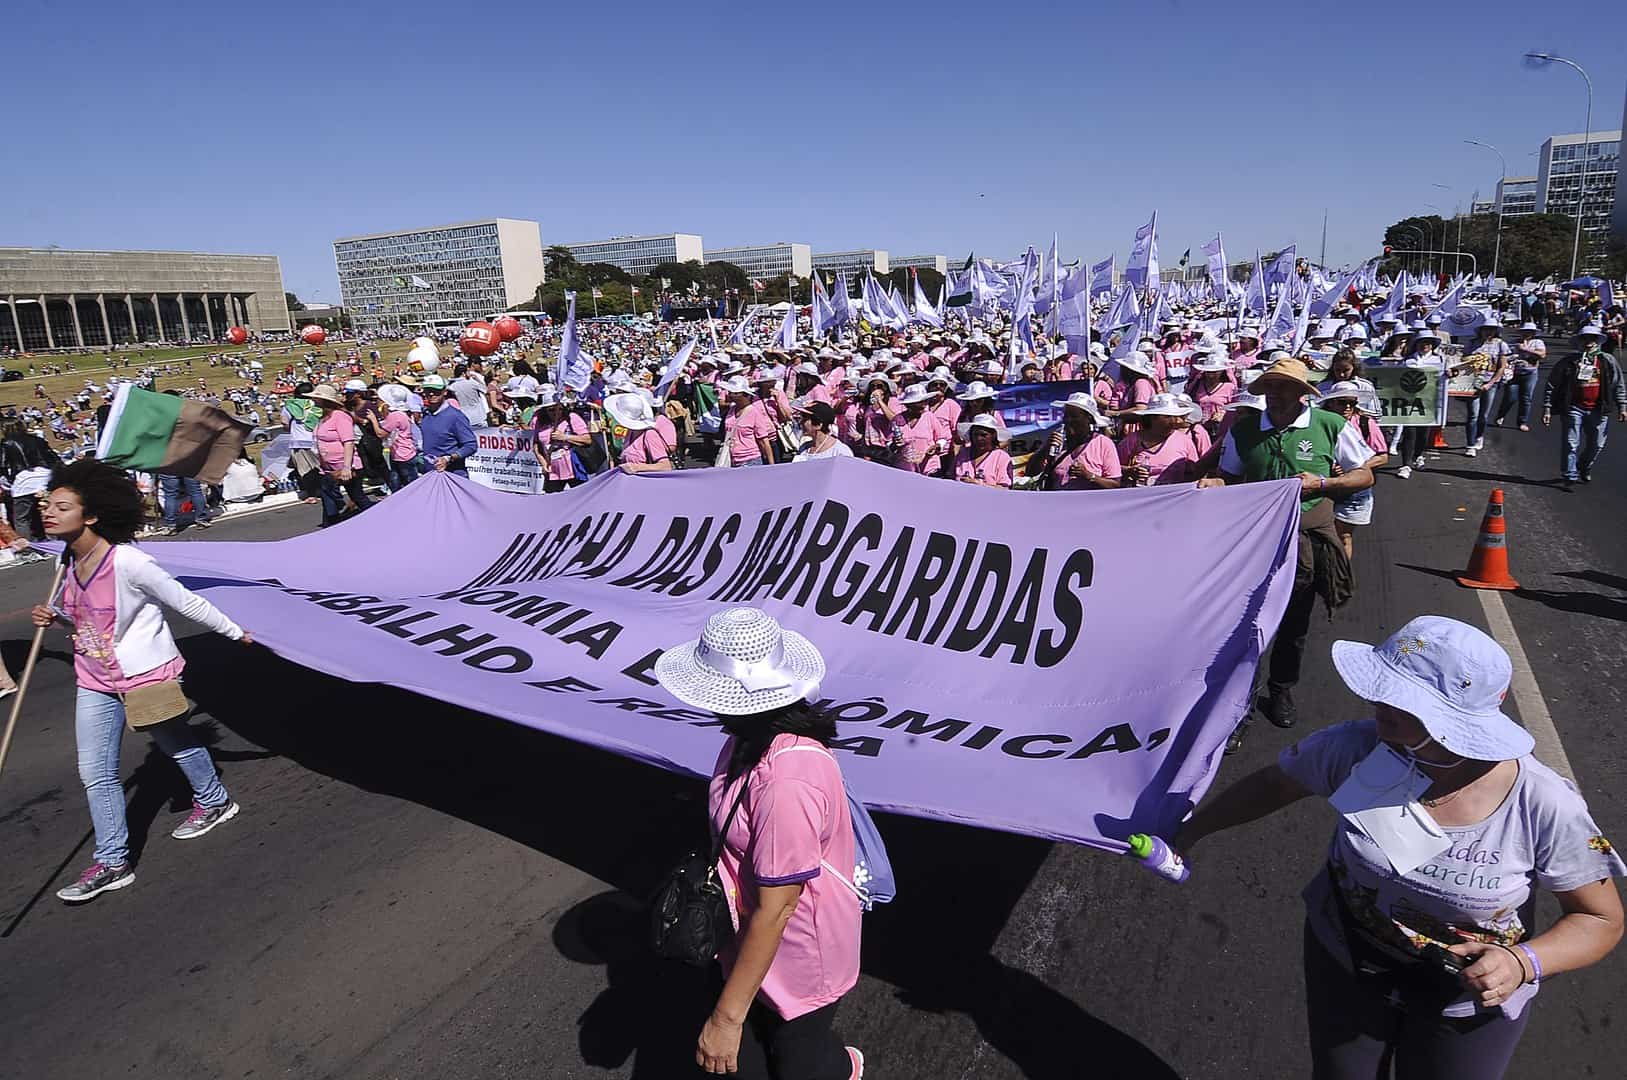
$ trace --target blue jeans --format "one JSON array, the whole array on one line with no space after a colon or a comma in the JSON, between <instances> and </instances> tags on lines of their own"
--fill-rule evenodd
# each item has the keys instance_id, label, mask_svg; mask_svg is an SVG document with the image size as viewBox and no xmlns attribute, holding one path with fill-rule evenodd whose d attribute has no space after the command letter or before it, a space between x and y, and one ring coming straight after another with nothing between
<instances>
[{"instance_id":1,"label":"blue jeans","mask_svg":"<svg viewBox=\"0 0 1627 1080\"><path fill-rule=\"evenodd\" d=\"M1485 431L1496 408L1499 383L1491 383L1468 400L1468 418L1466 428L1466 446L1472 447L1484 437Z\"/></svg>"},{"instance_id":2,"label":"blue jeans","mask_svg":"<svg viewBox=\"0 0 1627 1080\"><path fill-rule=\"evenodd\" d=\"M1571 406L1563 417L1564 437L1562 456L1562 468L1564 479L1579 480L1579 473L1590 473L1605 446L1608 420L1607 412L1602 406L1586 413L1580 407Z\"/></svg>"},{"instance_id":3,"label":"blue jeans","mask_svg":"<svg viewBox=\"0 0 1627 1080\"><path fill-rule=\"evenodd\" d=\"M195 477L184 477L160 475L159 479L165 526L172 528L178 527L181 504L185 498L190 498L194 507L192 516L195 521L207 521L210 517L208 510L207 494L201 482Z\"/></svg>"},{"instance_id":4,"label":"blue jeans","mask_svg":"<svg viewBox=\"0 0 1627 1080\"><path fill-rule=\"evenodd\" d=\"M363 487L363 477L360 472L352 471L351 480L340 482L334 474L324 473L321 482L321 496L323 513L322 525L330 525L336 523L344 513L346 508L345 497L347 492L358 513L372 506L371 499L367 496Z\"/></svg>"},{"instance_id":5,"label":"blue jeans","mask_svg":"<svg viewBox=\"0 0 1627 1080\"><path fill-rule=\"evenodd\" d=\"M1540 378L1540 368L1532 367L1527 370L1516 368L1512 379L1506 386L1501 406L1496 417L1500 422L1517 402L1518 407L1517 421L1520 426L1529 426L1534 399Z\"/></svg>"},{"instance_id":6,"label":"blue jeans","mask_svg":"<svg viewBox=\"0 0 1627 1080\"><path fill-rule=\"evenodd\" d=\"M93 858L108 866L122 865L128 858L128 835L125 799L120 777L120 754L125 718L125 706L118 696L80 687L77 692L75 726L79 774L86 791L96 842ZM230 798L205 747L196 742L184 721L175 720L149 728L158 747L175 760L190 783L197 803L210 808L226 805Z\"/></svg>"},{"instance_id":7,"label":"blue jeans","mask_svg":"<svg viewBox=\"0 0 1627 1080\"><path fill-rule=\"evenodd\" d=\"M419 475L419 465L417 457L404 461L390 460L387 484L392 492L399 490Z\"/></svg>"}]
</instances>

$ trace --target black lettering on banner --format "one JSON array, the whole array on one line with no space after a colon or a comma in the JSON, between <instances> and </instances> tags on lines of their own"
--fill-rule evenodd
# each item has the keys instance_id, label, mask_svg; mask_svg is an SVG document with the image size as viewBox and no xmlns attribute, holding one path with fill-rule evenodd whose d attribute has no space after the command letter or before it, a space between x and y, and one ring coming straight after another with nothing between
<instances>
[{"instance_id":1,"label":"black lettering on banner","mask_svg":"<svg viewBox=\"0 0 1627 1080\"><path fill-rule=\"evenodd\" d=\"M646 700L634 697L623 698L591 699L590 703L597 705L607 705L623 711L638 712L647 709L658 709L663 708L663 703Z\"/></svg>"},{"instance_id":2,"label":"black lettering on banner","mask_svg":"<svg viewBox=\"0 0 1627 1080\"><path fill-rule=\"evenodd\" d=\"M652 686L658 685L658 680L647 674L654 671L655 663L664 650L657 649L651 651L639 660L622 669L621 673L639 682Z\"/></svg>"},{"instance_id":3,"label":"black lettering on banner","mask_svg":"<svg viewBox=\"0 0 1627 1080\"><path fill-rule=\"evenodd\" d=\"M599 686L579 680L572 676L562 676L553 680L529 681L525 685L558 693L596 692L604 689Z\"/></svg>"},{"instance_id":4,"label":"black lettering on banner","mask_svg":"<svg viewBox=\"0 0 1627 1080\"><path fill-rule=\"evenodd\" d=\"M486 584L506 571L518 559L535 534L523 533L515 536L501 555L479 574L457 590L474 588Z\"/></svg>"},{"instance_id":5,"label":"black lettering on banner","mask_svg":"<svg viewBox=\"0 0 1627 1080\"><path fill-rule=\"evenodd\" d=\"M867 550L873 552L877 547L883 534L883 521L878 515L871 513L861 518L847 537L825 577L825 583L816 602L815 611L819 616L828 618L840 612L858 591L869 568L866 563L856 563L846 578L847 589L838 596L834 585L859 542L865 543Z\"/></svg>"},{"instance_id":6,"label":"black lettering on banner","mask_svg":"<svg viewBox=\"0 0 1627 1080\"><path fill-rule=\"evenodd\" d=\"M609 545L620 525L623 515L619 510L613 516L608 512L600 515L590 534L581 546L564 565L557 576L583 576L574 572L579 567L589 567Z\"/></svg>"},{"instance_id":7,"label":"black lettering on banner","mask_svg":"<svg viewBox=\"0 0 1627 1080\"><path fill-rule=\"evenodd\" d=\"M377 628L400 638L409 639L417 632L407 629L414 624L434 617L436 613L429 611L424 611L411 614L401 619L382 624Z\"/></svg>"},{"instance_id":8,"label":"black lettering on banner","mask_svg":"<svg viewBox=\"0 0 1627 1080\"><path fill-rule=\"evenodd\" d=\"M666 533L640 567L623 577L609 582L610 586L642 588L648 583L672 556L680 550L689 528L689 518L680 516L670 519Z\"/></svg>"},{"instance_id":9,"label":"black lettering on banner","mask_svg":"<svg viewBox=\"0 0 1627 1080\"><path fill-rule=\"evenodd\" d=\"M842 621L851 626L867 611L872 617L866 629L874 632L880 629L902 581L914 534L913 526L906 526L901 529L892 546L874 575L866 592L849 610Z\"/></svg>"},{"instance_id":10,"label":"black lettering on banner","mask_svg":"<svg viewBox=\"0 0 1627 1080\"><path fill-rule=\"evenodd\" d=\"M857 736L848 738L832 740L829 744L829 749L849 751L865 757L878 757L883 747L883 743L881 739L869 736Z\"/></svg>"},{"instance_id":11,"label":"black lettering on banner","mask_svg":"<svg viewBox=\"0 0 1627 1080\"><path fill-rule=\"evenodd\" d=\"M983 557L954 629L943 644L944 648L959 652L969 651L981 641L998 618L1011 573L1011 551L1005 544L990 542L985 545ZM986 583L992 580L993 587L982 615L976 615Z\"/></svg>"},{"instance_id":12,"label":"black lettering on banner","mask_svg":"<svg viewBox=\"0 0 1627 1080\"><path fill-rule=\"evenodd\" d=\"M722 563L724 556L723 548L737 538L742 519L739 514L731 514L718 530L704 558L699 576L695 578L687 578L673 585L669 590L671 596L682 596L699 588L712 578Z\"/></svg>"},{"instance_id":13,"label":"black lettering on banner","mask_svg":"<svg viewBox=\"0 0 1627 1080\"><path fill-rule=\"evenodd\" d=\"M376 624L382 619L392 617L407 609L407 604L389 604L373 608L368 608L349 612L353 617L370 625Z\"/></svg>"},{"instance_id":14,"label":"black lettering on banner","mask_svg":"<svg viewBox=\"0 0 1627 1080\"><path fill-rule=\"evenodd\" d=\"M318 605L331 610L342 612L350 612L367 605L380 603L380 597L358 594L341 596L319 602Z\"/></svg>"},{"instance_id":15,"label":"black lettering on banner","mask_svg":"<svg viewBox=\"0 0 1627 1080\"><path fill-rule=\"evenodd\" d=\"M435 650L439 655L456 655L488 644L496 639L496 635L491 633L479 633L472 636L463 636L474 629L470 624L457 623L450 626L431 631L413 640L413 645L424 646L445 642L446 648Z\"/></svg>"},{"instance_id":16,"label":"black lettering on banner","mask_svg":"<svg viewBox=\"0 0 1627 1080\"><path fill-rule=\"evenodd\" d=\"M578 608L554 623L543 628L543 632L551 635L555 635L591 613L589 609Z\"/></svg>"},{"instance_id":17,"label":"black lettering on banner","mask_svg":"<svg viewBox=\"0 0 1627 1080\"><path fill-rule=\"evenodd\" d=\"M984 726L960 745L973 749L981 749L986 747L998 737L1004 733L1004 729L996 727Z\"/></svg>"},{"instance_id":18,"label":"black lettering on banner","mask_svg":"<svg viewBox=\"0 0 1627 1080\"><path fill-rule=\"evenodd\" d=\"M567 532L565 539L557 548L550 553L546 561L539 569L535 576L540 579L554 577L560 570L568 553L586 541L594 528L594 517L585 517Z\"/></svg>"},{"instance_id":19,"label":"black lettering on banner","mask_svg":"<svg viewBox=\"0 0 1627 1080\"><path fill-rule=\"evenodd\" d=\"M608 648L620 634L623 628L619 623L604 621L574 632L560 639L565 644L581 644L593 659L601 659Z\"/></svg>"},{"instance_id":20,"label":"black lettering on banner","mask_svg":"<svg viewBox=\"0 0 1627 1080\"><path fill-rule=\"evenodd\" d=\"M1012 646L1011 663L1020 665L1025 662L1035 633L1041 594L1046 580L1045 570L1048 553L1046 549L1040 548L1034 550L1002 619L979 654L984 658L992 658L1002 645Z\"/></svg>"},{"instance_id":21,"label":"black lettering on banner","mask_svg":"<svg viewBox=\"0 0 1627 1080\"><path fill-rule=\"evenodd\" d=\"M273 578L264 578L258 579L258 583L275 587L281 589L286 588L279 579Z\"/></svg>"},{"instance_id":22,"label":"black lettering on banner","mask_svg":"<svg viewBox=\"0 0 1627 1080\"><path fill-rule=\"evenodd\" d=\"M570 538L571 525L565 524L550 533L545 532L539 535L517 570L504 578L497 584L515 584L537 580L540 575L541 569Z\"/></svg>"},{"instance_id":23,"label":"black lettering on banner","mask_svg":"<svg viewBox=\"0 0 1627 1080\"><path fill-rule=\"evenodd\" d=\"M675 588L706 549L714 519L708 517L702 520L701 527L687 547L656 574L646 581L641 583L639 587L652 586L656 592L664 592L671 588L673 595L681 595L690 588Z\"/></svg>"},{"instance_id":24,"label":"black lettering on banner","mask_svg":"<svg viewBox=\"0 0 1627 1080\"><path fill-rule=\"evenodd\" d=\"M799 557L782 575L777 589L774 594L775 599L785 600L801 581L801 586L792 602L803 607L818 581L818 574L823 562L836 548L840 542L850 516L849 508L842 503L827 500Z\"/></svg>"},{"instance_id":25,"label":"black lettering on banner","mask_svg":"<svg viewBox=\"0 0 1627 1080\"><path fill-rule=\"evenodd\" d=\"M604 562L583 572L581 576L585 578L597 578L610 573L624 560L633 549L642 530L645 520L645 514L638 514L633 519L627 532L617 547Z\"/></svg>"},{"instance_id":26,"label":"black lettering on banner","mask_svg":"<svg viewBox=\"0 0 1627 1080\"><path fill-rule=\"evenodd\" d=\"M528 535L527 543L515 556L510 565L490 580L482 583L482 586L512 584L528 580L540 552L548 542L548 534L544 532Z\"/></svg>"},{"instance_id":27,"label":"black lettering on banner","mask_svg":"<svg viewBox=\"0 0 1627 1080\"><path fill-rule=\"evenodd\" d=\"M494 611L533 627L543 620L551 618L568 607L567 603L560 601L551 601L544 597L536 596L523 596L495 607Z\"/></svg>"},{"instance_id":28,"label":"black lettering on banner","mask_svg":"<svg viewBox=\"0 0 1627 1080\"><path fill-rule=\"evenodd\" d=\"M1013 737L1005 741L1001 747L1003 752L1012 756L1030 759L1041 759L1059 757L1066 751L1056 747L1036 751L1028 748L1031 743L1044 742L1067 744L1070 740L1066 735L1034 734Z\"/></svg>"},{"instance_id":29,"label":"black lettering on banner","mask_svg":"<svg viewBox=\"0 0 1627 1080\"><path fill-rule=\"evenodd\" d=\"M902 729L910 735L927 736L942 742L951 742L970 726L968 722L946 717L933 722L928 714L910 710L905 710L882 722L880 727L890 729Z\"/></svg>"},{"instance_id":30,"label":"black lettering on banner","mask_svg":"<svg viewBox=\"0 0 1627 1080\"><path fill-rule=\"evenodd\" d=\"M740 602L754 603L759 592L771 595L776 584L792 560L793 554L802 536L813 504L809 502L803 504L791 526L790 530L758 577L745 589Z\"/></svg>"},{"instance_id":31,"label":"black lettering on banner","mask_svg":"<svg viewBox=\"0 0 1627 1080\"><path fill-rule=\"evenodd\" d=\"M702 711L688 708L678 707L646 710L643 715L654 718L685 722L709 721L715 719L713 715Z\"/></svg>"},{"instance_id":32,"label":"black lettering on banner","mask_svg":"<svg viewBox=\"0 0 1627 1080\"><path fill-rule=\"evenodd\" d=\"M873 697L869 699L847 703L830 709L830 714L836 722L867 722L877 720L886 715L889 710L880 697ZM815 710L819 711L820 705L816 703Z\"/></svg>"},{"instance_id":33,"label":"black lettering on banner","mask_svg":"<svg viewBox=\"0 0 1627 1080\"><path fill-rule=\"evenodd\" d=\"M1156 731L1151 734L1142 748L1149 751L1154 749L1166 741L1172 730L1168 728L1163 728Z\"/></svg>"},{"instance_id":34,"label":"black lettering on banner","mask_svg":"<svg viewBox=\"0 0 1627 1080\"><path fill-rule=\"evenodd\" d=\"M515 647L507 646L496 646L464 658L461 663L482 671L501 674L516 674L528 670L532 665L532 659L528 653Z\"/></svg>"},{"instance_id":35,"label":"black lettering on banner","mask_svg":"<svg viewBox=\"0 0 1627 1080\"><path fill-rule=\"evenodd\" d=\"M1110 751L1125 753L1139 748L1142 744L1129 724L1119 723L1105 728L1083 747L1069 756L1069 760L1085 759L1095 754Z\"/></svg>"},{"instance_id":36,"label":"black lettering on banner","mask_svg":"<svg viewBox=\"0 0 1627 1080\"><path fill-rule=\"evenodd\" d=\"M303 597L313 602L319 602L336 597L349 595L341 591L297 590L288 590L289 595Z\"/></svg>"},{"instance_id":37,"label":"black lettering on banner","mask_svg":"<svg viewBox=\"0 0 1627 1080\"><path fill-rule=\"evenodd\" d=\"M473 606L494 606L514 600L519 594L513 590L503 589L487 589L462 594L456 597L462 603Z\"/></svg>"},{"instance_id":38,"label":"black lettering on banner","mask_svg":"<svg viewBox=\"0 0 1627 1080\"><path fill-rule=\"evenodd\" d=\"M935 644L940 635L951 619L968 573L979 547L979 540L969 538L950 585L950 590L944 599L940 614L922 643L930 645Z\"/></svg>"},{"instance_id":39,"label":"black lettering on banner","mask_svg":"<svg viewBox=\"0 0 1627 1080\"><path fill-rule=\"evenodd\" d=\"M906 617L911 619L905 638L911 641L918 641L931 611L931 599L947 579L952 566L957 545L954 537L938 532L930 532L927 537L921 559L908 581L905 592L884 631L887 636L894 636Z\"/></svg>"},{"instance_id":40,"label":"black lettering on banner","mask_svg":"<svg viewBox=\"0 0 1627 1080\"><path fill-rule=\"evenodd\" d=\"M1035 662L1038 667L1047 668L1060 663L1068 654L1078 639L1082 625L1084 613L1082 603L1068 582L1078 581L1077 590L1087 589L1092 585L1094 565L1093 555L1089 549L1077 549L1068 557L1058 578L1052 600L1052 610L1061 624L1060 634L1049 627L1040 632L1035 652Z\"/></svg>"},{"instance_id":41,"label":"black lettering on banner","mask_svg":"<svg viewBox=\"0 0 1627 1080\"><path fill-rule=\"evenodd\" d=\"M772 546L778 538L790 510L789 506L776 510L767 510L762 513L745 553L735 568L733 574L707 599L733 602L743 588L758 572L767 559Z\"/></svg>"}]
</instances>

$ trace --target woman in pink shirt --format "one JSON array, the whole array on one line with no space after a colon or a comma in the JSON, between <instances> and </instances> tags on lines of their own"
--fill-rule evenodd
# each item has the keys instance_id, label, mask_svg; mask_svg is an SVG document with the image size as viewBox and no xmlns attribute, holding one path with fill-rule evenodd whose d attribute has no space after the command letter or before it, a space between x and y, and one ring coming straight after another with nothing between
<instances>
[{"instance_id":1,"label":"woman in pink shirt","mask_svg":"<svg viewBox=\"0 0 1627 1080\"><path fill-rule=\"evenodd\" d=\"M929 476L937 476L950 444L951 430L942 419L927 409L932 395L923 384L909 386L898 400L903 409L903 416L894 421L895 440L899 446L893 461L895 467Z\"/></svg>"},{"instance_id":2,"label":"woman in pink shirt","mask_svg":"<svg viewBox=\"0 0 1627 1080\"><path fill-rule=\"evenodd\" d=\"M545 470L544 489L546 493L555 493L582 483L586 478L578 476L572 452L573 447L588 445L592 438L587 423L576 412L567 410L557 398L553 385L545 385L539 389L538 406L533 420L534 452Z\"/></svg>"},{"instance_id":3,"label":"woman in pink shirt","mask_svg":"<svg viewBox=\"0 0 1627 1080\"><path fill-rule=\"evenodd\" d=\"M410 420L406 411L391 407L389 402L381 398L378 403L380 411L385 414L379 424L385 433L384 440L388 454L389 468L387 479L391 491L397 491L418 476L417 463L420 449L415 441Z\"/></svg>"},{"instance_id":4,"label":"woman in pink shirt","mask_svg":"<svg viewBox=\"0 0 1627 1080\"><path fill-rule=\"evenodd\" d=\"M1150 355L1144 349L1137 349L1117 361L1120 371L1114 385L1115 408L1119 411L1131 411L1147 404L1159 389Z\"/></svg>"},{"instance_id":5,"label":"woman in pink shirt","mask_svg":"<svg viewBox=\"0 0 1627 1080\"><path fill-rule=\"evenodd\" d=\"M988 413L976 417L966 425L965 441L969 444L961 449L954 459L953 476L955 480L966 483L1009 489L1013 483L1012 463L1009 453L999 445L1010 439L1004 429L997 425Z\"/></svg>"},{"instance_id":6,"label":"woman in pink shirt","mask_svg":"<svg viewBox=\"0 0 1627 1080\"><path fill-rule=\"evenodd\" d=\"M1141 420L1138 430L1125 436L1118 445L1118 457L1123 469L1123 486L1147 486L1182 483L1197 479L1192 468L1202 456L1183 424L1187 415L1187 407L1170 394L1159 394L1138 414Z\"/></svg>"},{"instance_id":7,"label":"woman in pink shirt","mask_svg":"<svg viewBox=\"0 0 1627 1080\"><path fill-rule=\"evenodd\" d=\"M354 419L344 407L344 400L333 386L321 383L307 397L321 409L322 416L314 432L322 475L321 494L323 513L319 528L339 523L345 512L345 499L347 494L357 513L371 507L372 502L363 487L360 458L356 450L357 436Z\"/></svg>"},{"instance_id":8,"label":"woman in pink shirt","mask_svg":"<svg viewBox=\"0 0 1627 1080\"><path fill-rule=\"evenodd\" d=\"M1088 393L1076 392L1063 401L1052 401L1053 406L1063 408L1063 423L1061 429L1055 432L1043 452L1032 455L1027 467L1027 474L1044 476L1048 490L1088 490L1120 487L1122 471L1114 443L1097 429L1108 427L1109 422Z\"/></svg>"},{"instance_id":9,"label":"woman in pink shirt","mask_svg":"<svg viewBox=\"0 0 1627 1080\"><path fill-rule=\"evenodd\" d=\"M854 447L859 456L886 463L891 461L895 444L895 421L902 417L902 410L894 398L895 386L889 377L880 373L867 376L864 382L865 390L858 419L859 446Z\"/></svg>"},{"instance_id":10,"label":"woman in pink shirt","mask_svg":"<svg viewBox=\"0 0 1627 1080\"><path fill-rule=\"evenodd\" d=\"M948 430L953 432L961 419L962 407L949 393L953 385L953 380L947 368L940 367L933 370L925 381L925 385L932 395L927 409L944 422Z\"/></svg>"},{"instance_id":11,"label":"woman in pink shirt","mask_svg":"<svg viewBox=\"0 0 1627 1080\"><path fill-rule=\"evenodd\" d=\"M1198 378L1188 381L1189 392L1202 411L1202 422L1208 427L1211 435L1216 433L1225 414L1226 407L1235 397L1239 387L1230 377L1230 366L1224 359L1202 351L1196 356L1191 370Z\"/></svg>"},{"instance_id":12,"label":"woman in pink shirt","mask_svg":"<svg viewBox=\"0 0 1627 1080\"><path fill-rule=\"evenodd\" d=\"M863 1076L863 1054L843 1044L831 1026L839 1003L858 978L862 911L852 873L857 861L852 815L839 764L829 749L838 734L832 716L807 704L825 676L825 663L813 644L756 608L730 608L710 616L701 637L661 653L654 668L661 687L684 704L716 714L729 736L717 759L708 792L709 817L723 847L718 868L737 933L718 954L722 982L714 1009L699 1033L694 1060L707 1074L845 1080Z\"/></svg>"},{"instance_id":13,"label":"woman in pink shirt","mask_svg":"<svg viewBox=\"0 0 1627 1080\"><path fill-rule=\"evenodd\" d=\"M980 380L972 380L959 395L957 399L961 406L961 410L956 427L956 442L960 441L959 428L980 416L990 416L997 427L1004 429L1005 425L1002 417L995 405L996 391L986 383Z\"/></svg>"},{"instance_id":14,"label":"woman in pink shirt","mask_svg":"<svg viewBox=\"0 0 1627 1080\"><path fill-rule=\"evenodd\" d=\"M775 463L773 443L778 431L767 402L753 394L751 386L741 376L734 376L719 384L720 394L728 395L729 407L723 418L723 432L730 467L749 467Z\"/></svg>"},{"instance_id":15,"label":"woman in pink shirt","mask_svg":"<svg viewBox=\"0 0 1627 1080\"><path fill-rule=\"evenodd\" d=\"M620 452L620 465L623 471L632 474L673 469L676 450L675 440L668 439L659 429L658 421L648 401L637 393L622 393L607 398L604 405L605 411L616 424L630 432Z\"/></svg>"},{"instance_id":16,"label":"woman in pink shirt","mask_svg":"<svg viewBox=\"0 0 1627 1080\"><path fill-rule=\"evenodd\" d=\"M822 380L817 368L813 363L803 362L791 370L796 382L796 397L792 407L803 408L816 402L834 405L835 398L830 389Z\"/></svg>"}]
</instances>

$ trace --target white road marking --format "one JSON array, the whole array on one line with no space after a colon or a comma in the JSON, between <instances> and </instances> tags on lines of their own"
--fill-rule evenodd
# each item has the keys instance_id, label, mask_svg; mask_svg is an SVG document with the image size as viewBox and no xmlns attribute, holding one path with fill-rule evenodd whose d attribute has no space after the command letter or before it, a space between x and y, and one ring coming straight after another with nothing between
<instances>
[{"instance_id":1,"label":"white road marking","mask_svg":"<svg viewBox=\"0 0 1627 1080\"><path fill-rule=\"evenodd\" d=\"M1535 742L1535 755L1541 761L1575 783L1575 775L1532 668L1507 611L1500 593L1493 590L1477 590L1491 635L1509 654L1512 664L1511 690L1526 728L1530 731Z\"/></svg>"}]
</instances>

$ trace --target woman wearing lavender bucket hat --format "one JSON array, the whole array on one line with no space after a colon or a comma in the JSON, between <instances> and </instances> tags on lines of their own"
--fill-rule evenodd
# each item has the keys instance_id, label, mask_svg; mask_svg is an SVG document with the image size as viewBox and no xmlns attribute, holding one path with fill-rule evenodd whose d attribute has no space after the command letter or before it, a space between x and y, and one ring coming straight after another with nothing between
<instances>
[{"instance_id":1,"label":"woman wearing lavender bucket hat","mask_svg":"<svg viewBox=\"0 0 1627 1080\"><path fill-rule=\"evenodd\" d=\"M1333 663L1349 689L1372 705L1373 718L1334 724L1282 752L1277 763L1248 776L1206 803L1187 821L1175 843L1187 856L1202 837L1258 819L1314 793L1340 814L1323 871L1307 886L1304 967L1313 1076L1322 1080L1389 1076L1392 1061L1398 1078L1463 1076L1491 1080L1504 1076L1542 979L1598 963L1621 939L1623 911L1613 878L1627 873L1573 785L1532 756L1533 737L1501 710L1513 671L1508 655L1493 639L1472 626L1440 616L1421 616L1376 647L1344 640L1333 645ZM1562 916L1545 930L1534 925L1538 888L1556 896Z\"/></svg>"}]
</instances>

